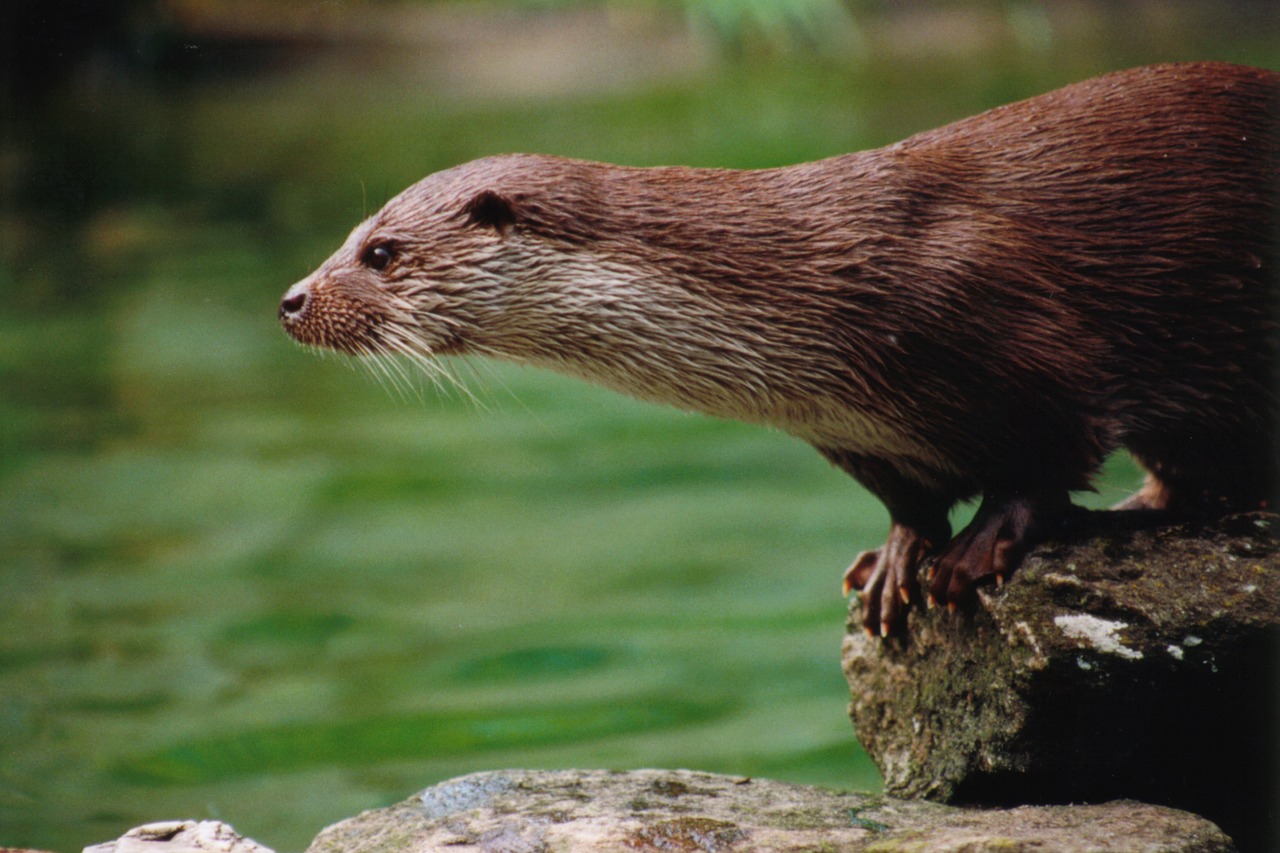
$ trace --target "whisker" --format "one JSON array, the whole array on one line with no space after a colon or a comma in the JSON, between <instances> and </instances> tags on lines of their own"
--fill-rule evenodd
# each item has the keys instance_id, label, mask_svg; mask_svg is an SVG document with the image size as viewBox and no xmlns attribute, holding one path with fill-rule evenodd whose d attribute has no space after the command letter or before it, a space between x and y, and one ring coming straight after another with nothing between
<instances>
[{"instance_id":1,"label":"whisker","mask_svg":"<svg viewBox=\"0 0 1280 853\"><path fill-rule=\"evenodd\" d=\"M412 371L405 366L403 362L391 355L384 355L383 359L384 363L403 383L405 387L420 404L425 404L425 391L422 381L422 373Z\"/></svg>"},{"instance_id":2,"label":"whisker","mask_svg":"<svg viewBox=\"0 0 1280 853\"><path fill-rule=\"evenodd\" d=\"M441 384L438 377L439 371L431 358L423 355L410 339L406 339L398 335L387 337L384 343L387 350L385 357L394 363L397 371L403 376L414 375L419 381L415 383L421 389L421 378L425 375L437 389L441 391ZM395 356L402 356L420 369L410 375L410 370Z\"/></svg>"},{"instance_id":3,"label":"whisker","mask_svg":"<svg viewBox=\"0 0 1280 853\"><path fill-rule=\"evenodd\" d=\"M466 369L468 373L480 387L485 388L488 392L487 397L496 405L502 405L497 394L493 389L495 385L503 392L505 396L516 403L529 414L533 414L526 404L519 398L502 376L501 372L492 361L486 358L473 358L464 356L457 359Z\"/></svg>"},{"instance_id":4,"label":"whisker","mask_svg":"<svg viewBox=\"0 0 1280 853\"><path fill-rule=\"evenodd\" d=\"M474 387L478 389L475 393L483 405L483 411L491 411L497 402L492 391L483 380L472 361L462 356L454 356L447 359L448 368L458 382L465 384L470 388Z\"/></svg>"},{"instance_id":5,"label":"whisker","mask_svg":"<svg viewBox=\"0 0 1280 853\"><path fill-rule=\"evenodd\" d=\"M396 378L390 371L381 357L375 354L369 354L361 357L361 363L386 391L393 394L403 400L405 396L404 392Z\"/></svg>"},{"instance_id":6,"label":"whisker","mask_svg":"<svg viewBox=\"0 0 1280 853\"><path fill-rule=\"evenodd\" d=\"M441 371L442 375L448 378L452 386L460 392L472 405L477 412L491 412L491 407L475 393L461 380L456 371L456 365L452 362L435 361L433 362Z\"/></svg>"},{"instance_id":7,"label":"whisker","mask_svg":"<svg viewBox=\"0 0 1280 853\"><path fill-rule=\"evenodd\" d=\"M402 334L393 327L383 334L377 350L370 349L361 354L370 372L386 387L394 388L403 399L410 394L425 403L423 379L429 380L440 397L447 398L452 390L468 401L478 411L488 412L492 408L459 377L450 363L442 361L411 336Z\"/></svg>"},{"instance_id":8,"label":"whisker","mask_svg":"<svg viewBox=\"0 0 1280 853\"><path fill-rule=\"evenodd\" d=\"M445 395L447 391L439 376L435 366L428 361L413 353L400 352L399 356L409 361L412 367L419 368L411 373L417 380L416 384L419 390L419 398L421 402L425 402L425 386L422 379L429 381L437 398ZM401 361L397 360L396 365L399 370L406 371L412 370Z\"/></svg>"},{"instance_id":9,"label":"whisker","mask_svg":"<svg viewBox=\"0 0 1280 853\"><path fill-rule=\"evenodd\" d=\"M370 352L363 355L359 361L366 370L388 393L392 393L404 400L406 395L400 379L391 371L383 357L379 354Z\"/></svg>"}]
</instances>

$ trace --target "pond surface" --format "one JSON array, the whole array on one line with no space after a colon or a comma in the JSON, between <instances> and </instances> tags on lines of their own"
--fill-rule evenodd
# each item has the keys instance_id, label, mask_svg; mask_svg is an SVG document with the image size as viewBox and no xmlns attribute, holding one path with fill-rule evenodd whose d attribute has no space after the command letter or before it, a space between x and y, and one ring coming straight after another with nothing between
<instances>
[{"instance_id":1,"label":"pond surface","mask_svg":"<svg viewBox=\"0 0 1280 853\"><path fill-rule=\"evenodd\" d=\"M311 64L273 73L174 82L135 76L63 91L17 126L5 147L0 387L0 843L72 851L152 819L217 817L278 850L299 850L326 823L401 799L433 782L478 769L683 767L862 789L879 787L877 772L853 739L838 660L846 610L838 579L852 555L881 541L887 522L881 506L802 444L776 433L646 405L552 375L471 361L452 366L470 393L396 393L338 357L320 358L289 343L274 323L278 296L340 243L349 227L402 187L435 169L488 153L521 149L624 162L767 166L861 148L1109 68L1178 55L1188 47L1078 50L1066 44L1057 50L899 64L768 57L712 62L695 74L568 96L458 97L396 67ZM1120 459L1102 476L1095 504L1113 501L1134 483L1133 467ZM1213 55L1261 61L1242 43Z\"/></svg>"}]
</instances>

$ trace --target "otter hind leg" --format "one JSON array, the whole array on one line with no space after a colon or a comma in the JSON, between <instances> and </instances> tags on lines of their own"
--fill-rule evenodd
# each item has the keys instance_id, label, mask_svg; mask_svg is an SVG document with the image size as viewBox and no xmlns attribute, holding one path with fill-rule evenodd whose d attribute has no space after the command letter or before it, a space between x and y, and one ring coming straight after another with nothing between
<instances>
[{"instance_id":1,"label":"otter hind leg","mask_svg":"<svg viewBox=\"0 0 1280 853\"><path fill-rule=\"evenodd\" d=\"M1175 489L1161 477L1148 470L1142 486L1138 491L1121 501L1111 506L1112 511L1168 511L1178 503Z\"/></svg>"},{"instance_id":2,"label":"otter hind leg","mask_svg":"<svg viewBox=\"0 0 1280 853\"><path fill-rule=\"evenodd\" d=\"M1113 506L1113 510L1152 510L1173 513L1196 513L1251 510L1266 507L1274 502L1277 482L1275 450L1269 437L1252 440L1229 436L1217 436L1210 440L1184 443L1176 446L1129 443L1130 451L1147 473L1142 487L1135 494Z\"/></svg>"}]
</instances>

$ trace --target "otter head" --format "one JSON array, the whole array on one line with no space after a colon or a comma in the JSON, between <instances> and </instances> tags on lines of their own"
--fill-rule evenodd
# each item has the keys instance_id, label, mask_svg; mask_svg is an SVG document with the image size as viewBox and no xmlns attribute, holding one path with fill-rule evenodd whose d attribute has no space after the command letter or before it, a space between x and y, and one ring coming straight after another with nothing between
<instances>
[{"instance_id":1,"label":"otter head","mask_svg":"<svg viewBox=\"0 0 1280 853\"><path fill-rule=\"evenodd\" d=\"M355 230L336 253L284 295L278 314L287 333L305 344L376 359L403 354L437 377L442 369L435 355L481 355L554 369L640 396L696 409L723 395L743 372L724 364L723 352L743 349L738 328L711 328L715 300L700 288L694 273L671 273L661 252L684 258L684 267L711 249L688 253L658 249L651 237L676 232L688 218L678 201L684 192L686 171L635 170L541 155L506 155L474 161L431 175L403 192ZM382 374L401 377L401 368L384 364Z\"/></svg>"},{"instance_id":2,"label":"otter head","mask_svg":"<svg viewBox=\"0 0 1280 853\"><path fill-rule=\"evenodd\" d=\"M512 284L529 278L530 254L512 234L518 219L518 197L491 188L500 176L492 163L479 161L430 176L409 188L353 230L341 248L311 274L291 287L280 302L279 317L285 331L302 343L354 355L407 355L419 361L438 355L494 351L486 343L500 326L513 292Z\"/></svg>"}]
</instances>

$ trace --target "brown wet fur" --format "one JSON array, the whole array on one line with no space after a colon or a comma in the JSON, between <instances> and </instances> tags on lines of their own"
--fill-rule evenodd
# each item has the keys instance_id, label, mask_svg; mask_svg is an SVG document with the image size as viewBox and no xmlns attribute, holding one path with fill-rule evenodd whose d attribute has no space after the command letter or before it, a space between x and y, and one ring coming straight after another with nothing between
<instances>
[{"instance_id":1,"label":"brown wet fur","mask_svg":"<svg viewBox=\"0 0 1280 853\"><path fill-rule=\"evenodd\" d=\"M902 633L911 604L962 604L977 584L1007 578L1031 546L1056 526L1109 451L1125 446L1151 474L1127 508L1251 507L1271 498L1276 482L1275 296L1280 168L1280 74L1208 62L1158 66L1107 75L976 116L883 148L774 170L641 169L531 155L487 158L427 177L357 228L340 251L285 296L280 319L295 339L355 354L481 354L558 369L641 397L776 427L802 437L882 499L893 521L885 547L859 555L845 578L862 595L865 627L874 633ZM972 524L952 540L947 515L956 502L979 495L984 499ZM918 571L932 564L925 592Z\"/></svg>"}]
</instances>

